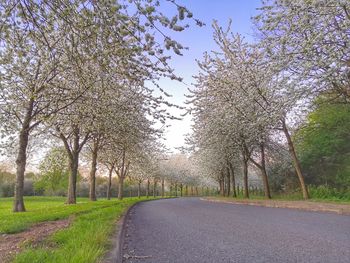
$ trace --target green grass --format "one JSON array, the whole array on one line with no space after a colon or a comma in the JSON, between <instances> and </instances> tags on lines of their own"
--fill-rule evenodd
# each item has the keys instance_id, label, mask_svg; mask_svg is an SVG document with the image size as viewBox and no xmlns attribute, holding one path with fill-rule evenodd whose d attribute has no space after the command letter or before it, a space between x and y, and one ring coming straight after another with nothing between
<instances>
[{"instance_id":1,"label":"green grass","mask_svg":"<svg viewBox=\"0 0 350 263\"><path fill-rule=\"evenodd\" d=\"M115 228L115 224L117 220L126 210L131 205L147 198L126 198L122 201L112 200L100 200L95 202L91 202L84 198L78 199L78 205L64 205L65 199L60 197L28 197L25 199L27 212L23 213L11 213L12 199L6 198L0 198L0 233L12 233L21 231L38 222L62 219L74 214L74 219L69 228L58 231L42 243L41 246L33 248L29 245L19 254L15 257L14 262L29 262L33 263L50 262L65 262L80 263L97 262L109 248L109 237Z\"/></svg>"},{"instance_id":2,"label":"green grass","mask_svg":"<svg viewBox=\"0 0 350 263\"><path fill-rule=\"evenodd\" d=\"M321 186L309 186L309 192L313 199L319 200L323 200L337 202L350 202L350 188L345 189L341 190L324 185L319 185Z\"/></svg>"},{"instance_id":3,"label":"green grass","mask_svg":"<svg viewBox=\"0 0 350 263\"><path fill-rule=\"evenodd\" d=\"M310 199L307 201L319 202L323 202L343 204L350 204L350 188L344 189L342 191L332 188L323 185L317 186L308 185L309 195L310 193ZM293 193L272 193L272 200L285 201L299 201L304 200L302 194L300 190L296 189ZM249 191L250 196L249 200L253 201L254 200L264 200L265 198L263 192ZM238 195L235 199L240 200L245 200L243 193L241 188ZM226 197L233 199L231 191L231 197ZM216 197L220 197L218 194Z\"/></svg>"},{"instance_id":4,"label":"green grass","mask_svg":"<svg viewBox=\"0 0 350 263\"><path fill-rule=\"evenodd\" d=\"M272 200L281 200L290 201L299 200L303 200L302 195L301 193L285 194L276 194L272 193ZM230 197L224 197L224 198L240 200L266 200L265 196L262 194L257 194L250 192L249 195L249 199L245 198L242 192L240 190L240 193L236 196L238 197L233 198L231 193ZM214 196L220 198L223 196L217 195Z\"/></svg>"},{"instance_id":5,"label":"green grass","mask_svg":"<svg viewBox=\"0 0 350 263\"><path fill-rule=\"evenodd\" d=\"M296 193L292 194L273 194L271 200L284 201L303 201L304 199L303 200L302 194ZM337 198L322 198L312 197L307 201L318 202L329 203L346 204L350 204L350 200L339 199ZM252 201L257 200L266 200L265 196L260 195L256 195L250 194L250 198L249 199L245 198L241 195L240 195L235 198L231 197L233 196L227 197L223 197L218 195L213 197L220 199L235 200L248 200Z\"/></svg>"}]
</instances>

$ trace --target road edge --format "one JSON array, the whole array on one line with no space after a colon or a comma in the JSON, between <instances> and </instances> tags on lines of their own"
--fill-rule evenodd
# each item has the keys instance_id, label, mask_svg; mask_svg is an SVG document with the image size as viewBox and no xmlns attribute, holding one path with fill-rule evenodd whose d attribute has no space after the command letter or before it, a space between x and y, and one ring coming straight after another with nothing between
<instances>
[{"instance_id":1,"label":"road edge","mask_svg":"<svg viewBox=\"0 0 350 263\"><path fill-rule=\"evenodd\" d=\"M350 210L342 208L334 208L330 207L322 208L316 206L317 204L315 206L311 207L298 207L296 204L295 206L291 205L287 205L282 202L264 203L265 202L246 201L242 202L235 200L222 200L207 198L203 198L203 197L199 199L203 201L211 202L241 205L259 206L261 207L280 208L284 208L298 210L313 212L319 212L332 213L340 215L350 215Z\"/></svg>"},{"instance_id":2,"label":"road edge","mask_svg":"<svg viewBox=\"0 0 350 263\"><path fill-rule=\"evenodd\" d=\"M132 209L133 208L137 205L144 202L154 201L166 199L172 199L177 197L166 197L162 198L145 200L140 200L140 201L133 204L129 207L127 209L123 214L118 220L115 227L114 233L110 238L111 242L112 241L111 245L111 249L107 252L105 254L101 261L103 263L122 263L123 259L123 245L125 236L126 226L126 220Z\"/></svg>"}]
</instances>

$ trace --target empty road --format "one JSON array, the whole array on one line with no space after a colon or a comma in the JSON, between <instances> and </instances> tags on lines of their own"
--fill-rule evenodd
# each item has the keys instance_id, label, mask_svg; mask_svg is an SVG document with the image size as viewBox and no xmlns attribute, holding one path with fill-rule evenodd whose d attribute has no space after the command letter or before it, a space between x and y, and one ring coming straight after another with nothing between
<instances>
[{"instance_id":1,"label":"empty road","mask_svg":"<svg viewBox=\"0 0 350 263\"><path fill-rule=\"evenodd\" d=\"M178 199L167 199L141 203L135 206L126 220L127 225L123 248L124 262L171 263L190 263L245 262L249 263L260 262L320 262L331 263L339 262L350 263L350 216L332 214L328 213L302 211L290 209L252 206L208 202L195 198L180 198Z\"/></svg>"}]
</instances>

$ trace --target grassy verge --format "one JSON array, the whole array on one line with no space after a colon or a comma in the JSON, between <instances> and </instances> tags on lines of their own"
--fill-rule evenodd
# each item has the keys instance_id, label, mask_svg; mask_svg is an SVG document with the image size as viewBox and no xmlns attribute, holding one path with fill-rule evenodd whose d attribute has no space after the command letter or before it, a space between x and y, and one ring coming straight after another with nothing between
<instances>
[{"instance_id":1,"label":"grassy verge","mask_svg":"<svg viewBox=\"0 0 350 263\"><path fill-rule=\"evenodd\" d=\"M311 198L307 201L316 202L331 203L346 204L350 204L350 199L345 197L341 198L334 196L329 195L327 196L318 194L313 188L309 190ZM302 201L304 200L301 193L297 192L293 193L287 194L272 194L272 199L270 200L283 201ZM244 197L242 193L240 191L240 193L237 197L233 198L231 193L231 197L224 197L217 195L212 197L219 198L227 199L240 200L252 200L250 201L259 200L266 200L266 198L261 194L257 195L253 193L250 193L250 197L249 199L245 198Z\"/></svg>"},{"instance_id":2,"label":"grassy verge","mask_svg":"<svg viewBox=\"0 0 350 263\"><path fill-rule=\"evenodd\" d=\"M240 195L234 198L231 196L232 197L213 196L209 196L207 197L212 197L216 199L231 200L238 200L255 201L267 200L264 196L258 195L250 195L250 198L248 199ZM303 199L301 194L292 194L288 195L274 195L271 200L282 201L301 201L305 200ZM326 203L345 204L350 204L350 200L347 200L335 198L311 198L307 201L316 202Z\"/></svg>"},{"instance_id":3,"label":"grassy verge","mask_svg":"<svg viewBox=\"0 0 350 263\"><path fill-rule=\"evenodd\" d=\"M79 199L77 205L63 205L64 199L59 197L42 198L38 197L25 198L28 212L24 213L11 213L11 209L12 199L0 199L1 204L0 211L0 232L5 233L12 233L21 231L38 222L62 219L74 215L74 219L69 228L57 232L42 243L40 247L31 248L30 244L19 254L15 257L14 262L58 262L65 262L80 263L97 262L101 257L109 248L109 238L115 228L115 222L126 210L129 206L147 198L126 198L122 201L116 201L100 200L96 202L90 202L86 199Z\"/></svg>"},{"instance_id":4,"label":"grassy verge","mask_svg":"<svg viewBox=\"0 0 350 263\"><path fill-rule=\"evenodd\" d=\"M260 201L291 201L291 202L296 201L304 201L304 200L301 195L297 194L299 195L273 195L271 199L267 199L263 196L257 195L250 195L249 198L244 198L243 196L231 197L233 196L228 197L220 196L219 195L213 196L207 196L207 198L220 200L227 201L249 202ZM316 204L319 203L327 204L332 204L337 205L335 204L344 205L350 205L350 201L342 200L343 199L323 198L311 198L306 201L311 202L312 202Z\"/></svg>"}]
</instances>

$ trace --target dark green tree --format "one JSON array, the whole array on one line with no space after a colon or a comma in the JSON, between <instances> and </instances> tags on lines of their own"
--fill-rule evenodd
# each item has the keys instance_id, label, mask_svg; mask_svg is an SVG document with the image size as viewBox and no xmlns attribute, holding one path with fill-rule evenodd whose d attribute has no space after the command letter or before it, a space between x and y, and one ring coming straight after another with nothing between
<instances>
[{"instance_id":1,"label":"dark green tree","mask_svg":"<svg viewBox=\"0 0 350 263\"><path fill-rule=\"evenodd\" d=\"M306 173L306 179L309 184L318 185L328 185L340 189L345 189L350 187L350 105L346 103L338 103L330 102L328 97L322 96L316 100L315 109L308 115L306 125L299 130L296 134L296 138L298 142L297 146L297 150L301 160L302 165Z\"/></svg>"}]
</instances>

